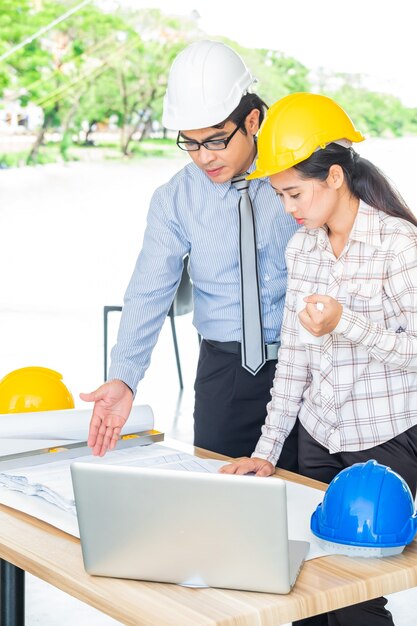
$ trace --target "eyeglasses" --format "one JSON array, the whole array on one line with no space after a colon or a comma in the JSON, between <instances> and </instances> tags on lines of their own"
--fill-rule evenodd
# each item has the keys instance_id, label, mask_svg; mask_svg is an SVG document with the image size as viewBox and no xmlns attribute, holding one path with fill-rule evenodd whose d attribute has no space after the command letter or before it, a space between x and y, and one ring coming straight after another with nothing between
<instances>
[{"instance_id":1,"label":"eyeglasses","mask_svg":"<svg viewBox=\"0 0 417 626\"><path fill-rule=\"evenodd\" d=\"M179 148L185 151L198 151L200 148L202 146L208 150L222 150L226 149L229 143L234 136L241 127L241 121L229 136L223 139L215 139L202 142L187 140L180 140L181 132L179 132L176 143Z\"/></svg>"}]
</instances>

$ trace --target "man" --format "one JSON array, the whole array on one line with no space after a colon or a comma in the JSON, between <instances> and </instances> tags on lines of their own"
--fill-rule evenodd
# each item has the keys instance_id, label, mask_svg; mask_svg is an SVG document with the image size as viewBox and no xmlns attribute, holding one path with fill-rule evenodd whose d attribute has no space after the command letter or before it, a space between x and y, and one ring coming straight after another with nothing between
<instances>
[{"instance_id":1,"label":"man","mask_svg":"<svg viewBox=\"0 0 417 626\"><path fill-rule=\"evenodd\" d=\"M189 152L192 162L156 191L151 202L143 245L126 294L117 342L112 351L109 381L92 393L80 394L83 400L95 402L88 443L99 456L115 446L130 411L137 386L149 364L151 353L176 291L186 253L190 256L189 270L193 285L195 327L203 338L195 385L195 445L233 457L250 455L260 435L275 369L286 285L284 250L297 225L285 213L267 178L250 183L249 194L253 207L252 228L240 211L249 211L245 175L253 170L256 153L256 135L266 107L265 103L249 90L255 80L238 54L220 42L200 41L190 45L177 56L171 68L164 104L163 123L168 128L178 130L177 146ZM280 459L280 467L297 471L296 428ZM262 337L260 363L249 362L261 333ZM245 256L250 247L257 266L246 265ZM246 233L246 240L239 249L239 231ZM230 180L240 174L236 188ZM256 326L258 339L250 338ZM252 315L258 315L259 329ZM257 291L256 302L250 293ZM256 235L256 252L253 240Z\"/></svg>"}]
</instances>

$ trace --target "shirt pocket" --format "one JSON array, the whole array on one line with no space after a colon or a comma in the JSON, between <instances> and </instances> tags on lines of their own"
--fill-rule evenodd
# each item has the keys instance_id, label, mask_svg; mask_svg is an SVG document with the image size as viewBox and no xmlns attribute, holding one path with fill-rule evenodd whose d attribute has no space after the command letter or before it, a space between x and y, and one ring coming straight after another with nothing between
<instances>
[{"instance_id":1,"label":"shirt pocket","mask_svg":"<svg viewBox=\"0 0 417 626\"><path fill-rule=\"evenodd\" d=\"M288 285L286 295L286 304L288 308L294 312L297 310L297 314L300 307L301 299L307 296L320 292L318 284L307 281L298 280L290 279ZM305 302L302 308L305 308L306 304Z\"/></svg>"},{"instance_id":2,"label":"shirt pocket","mask_svg":"<svg viewBox=\"0 0 417 626\"><path fill-rule=\"evenodd\" d=\"M384 322L384 316L382 303L383 293L383 288L381 283L367 281L362 282L352 282L347 284L347 307L354 312L361 314L373 321L378 322Z\"/></svg>"}]
</instances>

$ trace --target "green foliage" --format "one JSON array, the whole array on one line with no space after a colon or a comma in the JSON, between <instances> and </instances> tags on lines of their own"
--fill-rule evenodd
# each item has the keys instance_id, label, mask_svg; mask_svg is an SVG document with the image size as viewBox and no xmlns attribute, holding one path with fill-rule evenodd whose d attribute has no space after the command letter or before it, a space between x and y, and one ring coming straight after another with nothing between
<instances>
[{"instance_id":1,"label":"green foliage","mask_svg":"<svg viewBox=\"0 0 417 626\"><path fill-rule=\"evenodd\" d=\"M11 167L19 167L25 164L26 153L20 152L14 152L7 154L0 154L0 170Z\"/></svg>"},{"instance_id":2,"label":"green foliage","mask_svg":"<svg viewBox=\"0 0 417 626\"><path fill-rule=\"evenodd\" d=\"M167 139L147 139L132 145L131 152L132 156L137 157L178 157L178 149L175 141Z\"/></svg>"},{"instance_id":3,"label":"green foliage","mask_svg":"<svg viewBox=\"0 0 417 626\"><path fill-rule=\"evenodd\" d=\"M329 92L326 94L332 97L348 112L350 117L357 127L362 132L370 136L388 136L399 137L410 131L412 126L409 122L409 114L399 99L391 95L372 92L360 87L355 87L345 84L340 88L333 92Z\"/></svg>"},{"instance_id":4,"label":"green foliage","mask_svg":"<svg viewBox=\"0 0 417 626\"><path fill-rule=\"evenodd\" d=\"M27 152L13 152L8 154L0 154L0 169L7 168L24 167L27 163ZM36 160L36 164L45 164L54 163L59 160L60 156L59 146L55 144L51 146L44 146L40 152ZM70 160L76 160L73 156Z\"/></svg>"},{"instance_id":5,"label":"green foliage","mask_svg":"<svg viewBox=\"0 0 417 626\"><path fill-rule=\"evenodd\" d=\"M120 9L115 13L104 12L98 3L90 3L5 59L0 65L0 97L4 94L19 101L21 105L35 104L43 109L44 120L32 158L34 162L45 157L41 148L47 127L59 129L62 139L59 151L62 158L70 158L71 139L99 123L105 126L112 117L120 129L120 147L123 153L150 154L144 145L138 147L138 141L145 139L153 122L161 122L163 99L170 65L178 52L192 41L207 36L199 30L195 19L165 15L158 9ZM364 88L361 75L328 74L323 71L312 79L308 68L294 58L276 50L247 48L234 41L219 37L240 53L260 83L255 89L269 105L287 94L299 91L314 91L330 95L345 108L359 129L368 135L381 136L397 136L417 132L417 109L407 108L394 96L372 92ZM73 0L0 0L0 55L9 50L76 5ZM165 155L165 149L152 147L152 151L158 150Z\"/></svg>"},{"instance_id":6,"label":"green foliage","mask_svg":"<svg viewBox=\"0 0 417 626\"><path fill-rule=\"evenodd\" d=\"M18 89L41 76L43 67L48 55L41 47L39 39L28 44L0 63L0 97L5 88L14 88ZM33 34L38 29L38 20L33 11L33 3L29 0L0 0L0 54L3 54Z\"/></svg>"},{"instance_id":7,"label":"green foliage","mask_svg":"<svg viewBox=\"0 0 417 626\"><path fill-rule=\"evenodd\" d=\"M405 112L405 119L406 117L405 124L405 132L408 133L417 133L417 108L408 108Z\"/></svg>"},{"instance_id":8,"label":"green foliage","mask_svg":"<svg viewBox=\"0 0 417 626\"><path fill-rule=\"evenodd\" d=\"M291 57L287 57L281 53L269 50L258 50L258 55L260 58L258 64L254 64L254 72L260 83L259 92L269 106L279 99L287 94L302 91L309 91L311 88L308 76L309 72L307 68Z\"/></svg>"},{"instance_id":9,"label":"green foliage","mask_svg":"<svg viewBox=\"0 0 417 626\"><path fill-rule=\"evenodd\" d=\"M311 87L309 79L309 69L292 57L288 57L276 50L246 48L231 40L222 38L221 40L228 44L240 54L259 83L256 90L260 96L269 106L282 97L290 93L301 91L309 91Z\"/></svg>"},{"instance_id":10,"label":"green foliage","mask_svg":"<svg viewBox=\"0 0 417 626\"><path fill-rule=\"evenodd\" d=\"M114 72L116 79L116 88L113 92L112 110L116 116L121 132L121 149L123 154L129 154L130 144L134 135L140 139L146 137L153 122L161 120L163 97L166 89L168 73L173 60L180 50L191 40L191 36L196 34L194 22L187 19L163 15L158 9L126 12L124 16L127 23L140 39L141 45L133 47L124 58L114 65Z\"/></svg>"}]
</instances>

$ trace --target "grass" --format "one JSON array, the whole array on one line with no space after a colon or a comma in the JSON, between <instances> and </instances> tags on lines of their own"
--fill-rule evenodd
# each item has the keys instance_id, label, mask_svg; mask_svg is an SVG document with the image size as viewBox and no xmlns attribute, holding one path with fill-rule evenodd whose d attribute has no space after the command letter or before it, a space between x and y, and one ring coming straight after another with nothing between
<instances>
[{"instance_id":1,"label":"grass","mask_svg":"<svg viewBox=\"0 0 417 626\"><path fill-rule=\"evenodd\" d=\"M81 145L71 144L63 149L59 143L55 142L48 142L40 148L36 163L29 163L34 165L60 162L89 160L87 156L94 152L98 158L94 160L121 160L124 158L120 151L119 143L113 142L101 142L94 145ZM129 147L130 151L130 158L135 159L140 159L150 157L160 157L167 158L177 156L178 150L174 140L170 139L146 139L139 143L132 141ZM0 168L21 167L27 165L28 151L0 154Z\"/></svg>"},{"instance_id":2,"label":"grass","mask_svg":"<svg viewBox=\"0 0 417 626\"><path fill-rule=\"evenodd\" d=\"M178 149L174 140L170 139L146 139L140 142L136 142L132 141L129 146L129 156L134 159L148 157L170 157L178 155ZM93 147L113 149L117 151L116 155L109 157L113 159L122 158L119 145L120 144L108 142L101 142Z\"/></svg>"},{"instance_id":3,"label":"grass","mask_svg":"<svg viewBox=\"0 0 417 626\"><path fill-rule=\"evenodd\" d=\"M162 156L176 156L178 153L178 148L174 140L170 139L147 139L137 143L131 143L131 151L132 155L142 157L151 156L155 157Z\"/></svg>"},{"instance_id":4,"label":"grass","mask_svg":"<svg viewBox=\"0 0 417 626\"><path fill-rule=\"evenodd\" d=\"M22 167L28 165L40 165L59 162L67 160L61 153L58 146L55 144L42 146L38 153L36 162L28 163L27 161L29 154L29 150L2 154L0 154L0 169ZM78 156L72 158L69 156L68 160L78 160Z\"/></svg>"}]
</instances>

